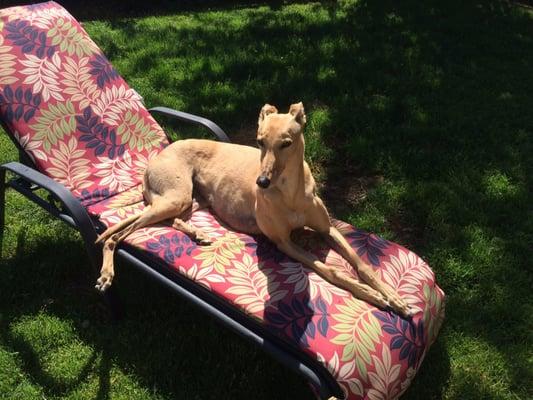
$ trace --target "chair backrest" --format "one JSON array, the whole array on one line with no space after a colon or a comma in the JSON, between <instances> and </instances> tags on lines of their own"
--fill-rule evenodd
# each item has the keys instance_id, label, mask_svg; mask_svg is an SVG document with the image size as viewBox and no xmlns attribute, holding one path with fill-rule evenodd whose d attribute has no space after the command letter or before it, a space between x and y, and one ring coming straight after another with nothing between
<instances>
[{"instance_id":1,"label":"chair backrest","mask_svg":"<svg viewBox=\"0 0 533 400\"><path fill-rule=\"evenodd\" d=\"M86 205L96 202L140 184L147 161L168 144L165 133L145 108L136 92L129 87L76 20L61 6L53 1L34 5L7 8L0 11L0 118L12 137L32 160L39 170L63 184Z\"/></svg>"}]
</instances>

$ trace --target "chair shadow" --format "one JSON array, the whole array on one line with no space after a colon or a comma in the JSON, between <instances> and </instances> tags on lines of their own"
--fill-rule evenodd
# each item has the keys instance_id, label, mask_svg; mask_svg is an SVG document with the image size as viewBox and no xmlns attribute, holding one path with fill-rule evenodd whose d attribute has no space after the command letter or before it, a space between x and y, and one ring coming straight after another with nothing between
<instances>
[{"instance_id":1,"label":"chair shadow","mask_svg":"<svg viewBox=\"0 0 533 400\"><path fill-rule=\"evenodd\" d=\"M83 247L74 239L27 245L26 233L20 232L16 254L1 261L3 278L0 282L0 342L20 360L20 368L30 381L40 387L45 396L56 397L66 396L89 384L96 386L95 399L102 400L111 398L113 389L112 370L116 380L116 369L134 371L140 390L157 388L157 393L170 398L185 398L192 395L207 399L217 399L222 391L235 399L249 399L251 386L259 393L257 399L302 399L310 397L309 389L304 380L264 354L259 348L241 339L209 318L198 318L197 309L185 302L180 302L173 293L162 291L159 285L148 280L139 272L118 262L116 288L126 307L126 319L112 323L102 298L92 290L92 282L88 282L90 265L83 262ZM49 371L49 361L33 342L30 333L13 332L12 325L43 312L74 327L74 335L91 349L90 355L85 356L77 376L66 378ZM54 255L60 247L73 247L59 259ZM203 372L207 365L216 370L217 379L213 379L213 374ZM276 382L285 382L286 386L281 388Z\"/></svg>"}]
</instances>

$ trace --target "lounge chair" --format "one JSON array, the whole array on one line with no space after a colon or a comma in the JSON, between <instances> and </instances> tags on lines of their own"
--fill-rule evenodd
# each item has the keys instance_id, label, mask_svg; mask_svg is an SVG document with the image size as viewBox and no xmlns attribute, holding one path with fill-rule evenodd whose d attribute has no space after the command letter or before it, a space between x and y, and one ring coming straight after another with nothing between
<instances>
[{"instance_id":1,"label":"lounge chair","mask_svg":"<svg viewBox=\"0 0 533 400\"><path fill-rule=\"evenodd\" d=\"M116 257L128 262L214 317L224 325L257 345L308 380L319 398L395 398L406 390L438 333L444 314L444 294L436 284L433 272L421 258L403 247L339 221L334 222L360 255L378 270L382 278L407 299L416 312L412 320L405 320L393 313L378 309L327 283L310 270L280 253L266 238L233 232L220 224L207 209L192 215L191 221L216 239L211 246L198 246L180 232L162 224L133 232L118 249ZM229 140L217 125L206 119L160 107L146 110L138 94L128 86L75 19L56 2L0 10L0 116L3 127L20 151L20 162L11 162L0 166L1 223L3 227L5 187L13 188L80 232L96 276L100 268L101 248L94 244L98 233L144 207L141 190L142 174L147 161L170 142L150 113L162 113L186 122L205 126L220 140ZM303 237L317 254L353 275L352 267L313 236ZM42 196L37 188L43 188L50 196Z\"/></svg>"}]
</instances>

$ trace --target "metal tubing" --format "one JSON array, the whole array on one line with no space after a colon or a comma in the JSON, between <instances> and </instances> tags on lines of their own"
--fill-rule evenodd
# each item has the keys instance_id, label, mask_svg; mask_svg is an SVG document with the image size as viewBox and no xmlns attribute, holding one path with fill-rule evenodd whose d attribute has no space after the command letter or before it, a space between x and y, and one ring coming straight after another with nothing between
<instances>
[{"instance_id":1,"label":"metal tubing","mask_svg":"<svg viewBox=\"0 0 533 400\"><path fill-rule=\"evenodd\" d=\"M171 117L175 118L182 121L199 125L203 126L210 130L220 141L225 142L230 142L229 138L223 130L214 122L202 117L180 111L175 110L167 107L155 107L150 109L148 111L162 114Z\"/></svg>"},{"instance_id":2,"label":"metal tubing","mask_svg":"<svg viewBox=\"0 0 533 400\"><path fill-rule=\"evenodd\" d=\"M336 395L339 399L343 398L342 392L336 383L332 382L324 377L330 373L325 371L321 374L314 369L305 364L290 352L240 323L216 307L181 285L155 270L123 248L117 250L118 255L143 272L172 291L183 297L210 315L214 317L224 325L236 333L260 347L280 362L301 375L307 379L314 387L318 389L321 399L329 399L332 395Z\"/></svg>"}]
</instances>

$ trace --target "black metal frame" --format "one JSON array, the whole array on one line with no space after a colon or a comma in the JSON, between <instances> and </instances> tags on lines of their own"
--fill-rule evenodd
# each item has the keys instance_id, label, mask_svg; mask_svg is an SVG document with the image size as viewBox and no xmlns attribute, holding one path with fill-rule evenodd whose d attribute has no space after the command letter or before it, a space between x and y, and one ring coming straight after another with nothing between
<instances>
[{"instance_id":1,"label":"black metal frame","mask_svg":"<svg viewBox=\"0 0 533 400\"><path fill-rule=\"evenodd\" d=\"M321 399L327 399L334 396L340 399L345 397L338 384L326 368L306 354L290 345L264 328L261 324L228 304L211 292L169 268L161 262L125 243L118 246L117 255L175 293L190 301L239 335L259 346L276 359L308 380L317 390ZM17 162L11 162L0 166L0 230L4 228L5 196L5 189L11 187L46 210L52 215L62 220L80 232L96 277L101 266L102 248L94 243L98 234L104 227L97 221L92 219L80 202L66 187L32 168L33 164L10 132L7 126L2 123L5 130L18 147L22 161L30 166ZM156 107L149 110L153 113L159 113L185 122L203 126L208 129L221 141L229 142L229 138L219 126L210 120L190 114L163 107ZM115 317L120 316L120 304L111 287L104 295ZM49 193L46 199L36 193L36 189L44 189ZM6 171L16 176L6 182ZM4 233L0 231L0 239Z\"/></svg>"}]
</instances>

